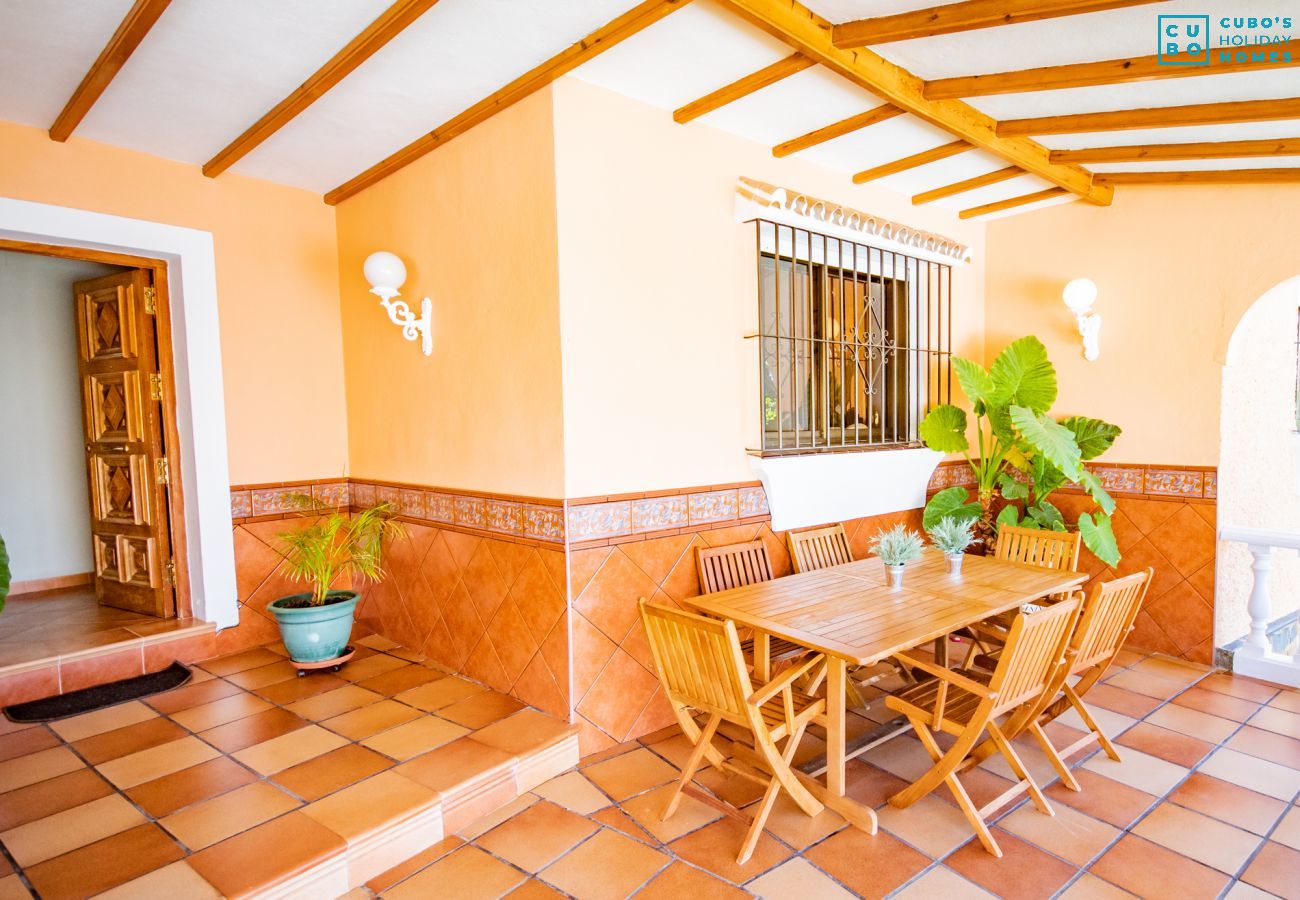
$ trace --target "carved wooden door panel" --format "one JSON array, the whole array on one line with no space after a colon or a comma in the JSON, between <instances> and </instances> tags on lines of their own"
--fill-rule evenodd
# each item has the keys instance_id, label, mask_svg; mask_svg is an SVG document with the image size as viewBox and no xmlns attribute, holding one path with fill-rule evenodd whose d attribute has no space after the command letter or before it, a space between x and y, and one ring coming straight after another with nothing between
<instances>
[{"instance_id":1,"label":"carved wooden door panel","mask_svg":"<svg viewBox=\"0 0 1300 900\"><path fill-rule=\"evenodd\" d=\"M163 444L164 425L154 320L155 298L149 270L136 269L74 285L78 328L78 363L82 392L84 435L90 490L95 592L101 604L159 616L175 615L168 508L169 464Z\"/></svg>"}]
</instances>

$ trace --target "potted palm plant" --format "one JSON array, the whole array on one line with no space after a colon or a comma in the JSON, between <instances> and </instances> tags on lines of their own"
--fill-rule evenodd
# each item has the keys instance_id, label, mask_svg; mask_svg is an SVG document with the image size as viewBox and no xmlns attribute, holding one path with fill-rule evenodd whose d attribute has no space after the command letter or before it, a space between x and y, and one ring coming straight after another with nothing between
<instances>
[{"instance_id":1,"label":"potted palm plant","mask_svg":"<svg viewBox=\"0 0 1300 900\"><path fill-rule=\"evenodd\" d=\"M980 540L974 536L975 519L962 519L955 516L945 516L927 530L932 544L944 554L947 565L947 573L951 576L960 575L963 560L966 550Z\"/></svg>"},{"instance_id":2,"label":"potted palm plant","mask_svg":"<svg viewBox=\"0 0 1300 900\"><path fill-rule=\"evenodd\" d=\"M360 597L356 590L334 590L333 585L342 576L374 582L383 578L382 539L403 539L406 529L390 516L390 504L381 503L351 515L336 510L320 517L314 523L278 537L289 579L311 585L311 591L277 599L267 606L278 622L284 644L294 663L320 664L344 656L351 633L355 609ZM304 513L311 514L322 507L311 497L294 498Z\"/></svg>"},{"instance_id":3,"label":"potted palm plant","mask_svg":"<svg viewBox=\"0 0 1300 900\"><path fill-rule=\"evenodd\" d=\"M885 565L889 579L889 587L902 588L906 563L916 559L921 555L924 543L920 534L900 524L886 530L881 530L872 541L869 552L879 557Z\"/></svg>"}]
</instances>

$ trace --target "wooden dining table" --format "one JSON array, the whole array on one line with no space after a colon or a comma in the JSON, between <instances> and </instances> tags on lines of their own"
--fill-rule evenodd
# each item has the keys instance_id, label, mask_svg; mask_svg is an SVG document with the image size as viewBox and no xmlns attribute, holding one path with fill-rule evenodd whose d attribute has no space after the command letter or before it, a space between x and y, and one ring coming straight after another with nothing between
<instances>
[{"instance_id":1,"label":"wooden dining table","mask_svg":"<svg viewBox=\"0 0 1300 900\"><path fill-rule=\"evenodd\" d=\"M907 564L903 587L889 588L883 563L872 558L691 598L685 601L707 615L731 620L755 630L755 673L760 680L771 676L766 651L769 638L783 638L826 655L827 662L827 747L824 784L806 776L802 779L824 803L874 833L875 813L846 797L845 770L851 752L869 744L870 736L850 748L847 733L847 668L873 665L911 648L936 640L936 656L946 665L947 636L971 625L1052 595L1080 587L1089 577L1086 573L1055 570L972 555L965 556L960 574L948 575L942 553L928 547L919 560Z\"/></svg>"}]
</instances>

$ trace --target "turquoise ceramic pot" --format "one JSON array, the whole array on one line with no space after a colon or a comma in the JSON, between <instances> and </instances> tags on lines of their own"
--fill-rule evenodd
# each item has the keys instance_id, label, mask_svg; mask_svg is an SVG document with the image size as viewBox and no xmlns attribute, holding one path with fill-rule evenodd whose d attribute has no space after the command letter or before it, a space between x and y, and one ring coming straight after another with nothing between
<instances>
[{"instance_id":1,"label":"turquoise ceramic pot","mask_svg":"<svg viewBox=\"0 0 1300 900\"><path fill-rule=\"evenodd\" d=\"M355 608L360 596L352 591L330 591L328 598L345 598L319 606L285 607L280 604L299 602L312 596L307 593L285 597L271 603L267 606L278 622L283 642L294 662L319 662L333 659L343 654L351 635Z\"/></svg>"}]
</instances>

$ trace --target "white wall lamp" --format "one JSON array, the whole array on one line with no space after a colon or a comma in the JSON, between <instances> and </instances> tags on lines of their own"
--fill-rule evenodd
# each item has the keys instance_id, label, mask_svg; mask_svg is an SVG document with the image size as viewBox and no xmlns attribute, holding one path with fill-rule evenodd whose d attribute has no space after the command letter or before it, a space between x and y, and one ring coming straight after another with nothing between
<instances>
[{"instance_id":1,"label":"white wall lamp","mask_svg":"<svg viewBox=\"0 0 1300 900\"><path fill-rule=\"evenodd\" d=\"M1098 291L1094 282L1086 278L1077 278L1070 281L1063 290L1063 299L1066 306L1075 314L1079 332L1083 342L1083 355L1086 361L1095 361L1099 356L1099 334L1103 318L1092 310Z\"/></svg>"},{"instance_id":2,"label":"white wall lamp","mask_svg":"<svg viewBox=\"0 0 1300 900\"><path fill-rule=\"evenodd\" d=\"M430 357L432 350L431 315L431 300L427 297L422 300L420 318L416 318L405 301L393 299L400 296L399 289L406 281L406 268L400 257L384 250L370 254L366 259L363 268L365 277L371 285L370 293L377 295L387 312L392 323L401 327L404 338L412 341L420 337L423 354Z\"/></svg>"}]
</instances>

